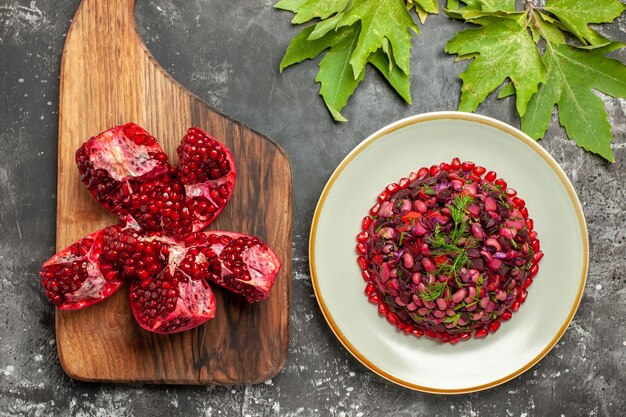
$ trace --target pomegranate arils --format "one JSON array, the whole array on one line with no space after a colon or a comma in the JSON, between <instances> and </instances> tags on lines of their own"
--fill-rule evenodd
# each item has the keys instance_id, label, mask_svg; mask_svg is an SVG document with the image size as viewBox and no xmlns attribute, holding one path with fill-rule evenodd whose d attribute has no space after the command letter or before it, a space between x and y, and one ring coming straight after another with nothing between
<instances>
[{"instance_id":1,"label":"pomegranate arils","mask_svg":"<svg viewBox=\"0 0 626 417\"><path fill-rule=\"evenodd\" d=\"M543 256L524 200L495 173L473 163L454 158L450 163L443 162L410 174L408 180L387 186L362 222L356 245L357 261L365 281L368 301L378 306L378 312L400 331L417 336L424 335L439 342L455 344L473 337L481 338L498 330L502 322L510 319L527 297L527 290L539 270L538 263Z\"/></svg>"},{"instance_id":2,"label":"pomegranate arils","mask_svg":"<svg viewBox=\"0 0 626 417\"><path fill-rule=\"evenodd\" d=\"M214 296L208 284L202 280L194 280L174 267L173 272L167 267L146 286L142 286L138 280L132 283L129 294L132 310L136 320L141 326L147 330L158 333L174 333L190 329L197 326L214 317L216 309Z\"/></svg>"},{"instance_id":3,"label":"pomegranate arils","mask_svg":"<svg viewBox=\"0 0 626 417\"><path fill-rule=\"evenodd\" d=\"M46 290L47 297L61 309L72 310L83 308L102 301L119 289L124 282L119 273L103 256L102 237L108 229L103 229L84 238L61 251L44 263L40 275L42 284Z\"/></svg>"}]
</instances>

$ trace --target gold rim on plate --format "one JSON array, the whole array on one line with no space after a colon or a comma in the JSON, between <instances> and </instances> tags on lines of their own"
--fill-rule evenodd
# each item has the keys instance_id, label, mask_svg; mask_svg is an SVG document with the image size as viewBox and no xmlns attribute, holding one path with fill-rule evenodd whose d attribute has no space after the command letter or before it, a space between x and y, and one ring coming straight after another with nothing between
<instances>
[{"instance_id":1,"label":"gold rim on plate","mask_svg":"<svg viewBox=\"0 0 626 417\"><path fill-rule=\"evenodd\" d=\"M470 113L456 112L432 112L409 117L393 123L374 133L354 148L343 160L332 174L323 190L315 210L311 228L309 244L309 263L312 283L316 298L326 321L338 339L351 354L364 365L380 376L392 382L410 389L429 393L442 394L459 394L475 392L491 388L504 383L522 374L536 364L550 351L563 335L571 322L577 310L581 300L587 277L589 253L589 246L587 228L581 204L573 187L562 169L550 154L524 133L503 122L484 116ZM576 298L567 319L550 343L534 358L516 371L490 383L459 389L442 389L418 385L397 377L381 369L372 363L353 346L339 329L327 308L319 288L315 265L315 243L319 218L327 196L339 176L352 160L375 141L395 131L407 126L434 120L462 120L474 122L490 126L505 132L527 145L541 157L553 170L557 175L566 191L576 212L583 241L583 263L579 286Z\"/></svg>"}]
</instances>

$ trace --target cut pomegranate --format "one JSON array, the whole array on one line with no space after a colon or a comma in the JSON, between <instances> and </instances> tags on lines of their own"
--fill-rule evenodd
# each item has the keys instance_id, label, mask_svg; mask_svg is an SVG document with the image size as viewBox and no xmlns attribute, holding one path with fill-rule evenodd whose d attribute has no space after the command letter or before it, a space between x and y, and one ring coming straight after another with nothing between
<instances>
[{"instance_id":1,"label":"cut pomegranate","mask_svg":"<svg viewBox=\"0 0 626 417\"><path fill-rule=\"evenodd\" d=\"M185 239L187 251L185 256L180 264L182 270L193 276L197 274L228 289L244 296L248 302L254 302L266 299L278 273L281 267L281 263L278 257L267 245L257 238L237 233L218 231L192 234Z\"/></svg>"},{"instance_id":2,"label":"cut pomegranate","mask_svg":"<svg viewBox=\"0 0 626 417\"><path fill-rule=\"evenodd\" d=\"M46 291L47 297L59 308L65 310L74 310L84 308L102 301L118 290L124 282L119 272L102 256L103 250L103 237L107 232L109 228L94 233L76 242L67 248L59 252L43 264L40 274L41 281Z\"/></svg>"},{"instance_id":3,"label":"cut pomegranate","mask_svg":"<svg viewBox=\"0 0 626 417\"><path fill-rule=\"evenodd\" d=\"M216 308L209 282L214 282L245 297L248 302L266 299L282 265L275 253L258 238L230 232L199 232L217 217L231 197L236 176L235 164L231 152L222 144L198 128L190 128L177 150L181 164L180 168L169 166L166 155L153 137L138 125L129 124L112 128L88 140L76 153L76 160L82 180L92 194L104 207L118 215L125 224L105 228L73 244L44 263L40 276L48 297L60 308L70 310L83 308L101 301L115 292L127 280L132 281L130 291L131 310L140 326L155 333L174 333L193 328L214 317Z\"/></svg>"},{"instance_id":4,"label":"cut pomegranate","mask_svg":"<svg viewBox=\"0 0 626 417\"><path fill-rule=\"evenodd\" d=\"M539 270L538 263L543 256L533 221L528 219L526 202L495 173L473 163L454 158L449 164L445 162L410 174L408 182L400 180L403 186L389 185L378 195L376 204L361 222L361 229L356 237L356 259L366 283L366 295L371 303L378 304L378 312L405 334L408 326L440 342L455 344L472 336L483 337L498 330L502 322L509 320L528 296L527 290Z\"/></svg>"},{"instance_id":5,"label":"cut pomegranate","mask_svg":"<svg viewBox=\"0 0 626 417\"><path fill-rule=\"evenodd\" d=\"M201 230L211 223L224 208L233 192L236 175L235 165L231 152L223 145L198 128L190 128L178 149L181 164L180 169L169 165L165 154L152 136L140 127L132 123L112 128L90 139L76 152L76 160L82 179L92 194L102 205L116 214L125 223L144 230L161 231L168 235L181 238L192 232Z\"/></svg>"}]
</instances>

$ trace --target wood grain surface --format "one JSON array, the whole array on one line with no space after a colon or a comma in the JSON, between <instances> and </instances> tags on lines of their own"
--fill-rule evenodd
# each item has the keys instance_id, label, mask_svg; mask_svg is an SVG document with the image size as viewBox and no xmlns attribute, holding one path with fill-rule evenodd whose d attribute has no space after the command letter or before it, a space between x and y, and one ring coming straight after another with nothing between
<instances>
[{"instance_id":1,"label":"wood grain surface","mask_svg":"<svg viewBox=\"0 0 626 417\"><path fill-rule=\"evenodd\" d=\"M193 384L234 384L262 382L275 376L284 366L286 360L291 280L292 186L291 168L286 154L272 141L209 107L168 76L148 52L136 31L134 16L134 0L83 0L74 18L66 39L61 68L58 158L57 250L92 232L117 222L116 218L99 206L80 181L74 158L75 150L88 138L112 126L134 121L156 136L173 163L177 163L175 149L189 126L199 126L227 145L233 151L238 172L234 195L224 211L209 228L215 230L230 230L258 236L269 243L282 259L283 266L268 300L255 304L248 304L239 297L213 286L217 301L216 318L193 330L173 335L157 335L143 330L135 323L129 305L126 287L104 302L80 311L56 311L56 329L59 358L64 369L72 378L91 381Z\"/></svg>"}]
</instances>

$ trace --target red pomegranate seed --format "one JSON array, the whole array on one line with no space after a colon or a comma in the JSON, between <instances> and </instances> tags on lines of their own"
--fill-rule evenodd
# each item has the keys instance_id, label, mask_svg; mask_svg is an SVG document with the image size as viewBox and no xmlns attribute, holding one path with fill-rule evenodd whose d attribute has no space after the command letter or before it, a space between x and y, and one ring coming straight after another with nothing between
<instances>
[{"instance_id":1,"label":"red pomegranate seed","mask_svg":"<svg viewBox=\"0 0 626 417\"><path fill-rule=\"evenodd\" d=\"M450 340L450 334L446 332L440 332L439 334L438 332L437 339L438 339L440 343L448 343Z\"/></svg>"},{"instance_id":2,"label":"red pomegranate seed","mask_svg":"<svg viewBox=\"0 0 626 417\"><path fill-rule=\"evenodd\" d=\"M389 192L386 190L385 190L379 194L377 198L377 201L380 203L387 200L389 196Z\"/></svg>"},{"instance_id":3,"label":"red pomegranate seed","mask_svg":"<svg viewBox=\"0 0 626 417\"><path fill-rule=\"evenodd\" d=\"M514 312L517 312L519 310L520 306L520 302L516 300L511 306L511 310Z\"/></svg>"},{"instance_id":4,"label":"red pomegranate seed","mask_svg":"<svg viewBox=\"0 0 626 417\"><path fill-rule=\"evenodd\" d=\"M531 239L533 239L533 240L537 238L538 234L537 232L533 230L533 231L529 232L531 233L529 234Z\"/></svg>"},{"instance_id":5,"label":"red pomegranate seed","mask_svg":"<svg viewBox=\"0 0 626 417\"><path fill-rule=\"evenodd\" d=\"M531 278L536 276L539 270L539 266L536 263L532 265L529 270L529 275Z\"/></svg>"},{"instance_id":6,"label":"red pomegranate seed","mask_svg":"<svg viewBox=\"0 0 626 417\"><path fill-rule=\"evenodd\" d=\"M363 243L359 243L356 245L356 249L357 253L361 254L362 255L366 254L367 250L365 245Z\"/></svg>"},{"instance_id":7,"label":"red pomegranate seed","mask_svg":"<svg viewBox=\"0 0 626 417\"><path fill-rule=\"evenodd\" d=\"M436 165L432 165L429 170L430 175L432 176L436 176L440 171L439 167Z\"/></svg>"},{"instance_id":8,"label":"red pomegranate seed","mask_svg":"<svg viewBox=\"0 0 626 417\"><path fill-rule=\"evenodd\" d=\"M364 280L364 281L369 282L371 281L371 277L370 272L366 270L362 270L361 273Z\"/></svg>"},{"instance_id":9,"label":"red pomegranate seed","mask_svg":"<svg viewBox=\"0 0 626 417\"><path fill-rule=\"evenodd\" d=\"M533 262L536 264L542 259L544 255L542 251L540 250L536 252L535 252L533 256Z\"/></svg>"},{"instance_id":10,"label":"red pomegranate seed","mask_svg":"<svg viewBox=\"0 0 626 417\"><path fill-rule=\"evenodd\" d=\"M499 320L495 320L488 324L488 329L491 333L495 333L500 327L501 324Z\"/></svg>"},{"instance_id":11,"label":"red pomegranate seed","mask_svg":"<svg viewBox=\"0 0 626 417\"><path fill-rule=\"evenodd\" d=\"M415 328L412 332L413 335L417 337L422 337L424 334L425 333L423 329L419 328Z\"/></svg>"},{"instance_id":12,"label":"red pomegranate seed","mask_svg":"<svg viewBox=\"0 0 626 417\"><path fill-rule=\"evenodd\" d=\"M466 172L472 171L475 165L474 163L470 161L465 161L467 162L463 162L461 166L462 170Z\"/></svg>"},{"instance_id":13,"label":"red pomegranate seed","mask_svg":"<svg viewBox=\"0 0 626 417\"><path fill-rule=\"evenodd\" d=\"M495 181L495 185L499 186L503 190L507 188L507 184L505 180L501 178L499 178Z\"/></svg>"},{"instance_id":14,"label":"red pomegranate seed","mask_svg":"<svg viewBox=\"0 0 626 417\"><path fill-rule=\"evenodd\" d=\"M465 333L460 333L459 336L461 340L469 340L471 337L471 333L469 332L463 332Z\"/></svg>"},{"instance_id":15,"label":"red pomegranate seed","mask_svg":"<svg viewBox=\"0 0 626 417\"><path fill-rule=\"evenodd\" d=\"M534 228L534 223L533 219L529 218L527 218L526 221L526 225L528 229L532 231Z\"/></svg>"},{"instance_id":16,"label":"red pomegranate seed","mask_svg":"<svg viewBox=\"0 0 626 417\"><path fill-rule=\"evenodd\" d=\"M395 183L394 183L387 185L386 189L389 193L391 195L396 193L400 188L399 184Z\"/></svg>"},{"instance_id":17,"label":"red pomegranate seed","mask_svg":"<svg viewBox=\"0 0 626 417\"><path fill-rule=\"evenodd\" d=\"M487 329L483 328L477 330L474 335L475 338L479 338L486 337L488 334L489 333Z\"/></svg>"},{"instance_id":18,"label":"red pomegranate seed","mask_svg":"<svg viewBox=\"0 0 626 417\"><path fill-rule=\"evenodd\" d=\"M361 256L360 255L357 259L357 261L359 265L362 270L366 270L368 265L367 266L367 261L365 257Z\"/></svg>"},{"instance_id":19,"label":"red pomegranate seed","mask_svg":"<svg viewBox=\"0 0 626 417\"><path fill-rule=\"evenodd\" d=\"M414 330L415 329L413 325L409 324L407 324L404 329L403 331L407 334L411 334Z\"/></svg>"},{"instance_id":20,"label":"red pomegranate seed","mask_svg":"<svg viewBox=\"0 0 626 417\"><path fill-rule=\"evenodd\" d=\"M420 178L428 174L429 173L429 169L425 167L423 167L419 169L417 173L418 178Z\"/></svg>"},{"instance_id":21,"label":"red pomegranate seed","mask_svg":"<svg viewBox=\"0 0 626 417\"><path fill-rule=\"evenodd\" d=\"M525 201L522 199L517 197L513 197L513 199L512 199L515 206L516 207L519 209L525 207Z\"/></svg>"},{"instance_id":22,"label":"red pomegranate seed","mask_svg":"<svg viewBox=\"0 0 626 417\"><path fill-rule=\"evenodd\" d=\"M384 303L380 303L378 306L378 310L379 314L385 316L388 312L388 308Z\"/></svg>"},{"instance_id":23,"label":"red pomegranate seed","mask_svg":"<svg viewBox=\"0 0 626 417\"><path fill-rule=\"evenodd\" d=\"M483 175L486 171L486 168L485 168L481 166L476 166L472 171L474 175L478 176L479 177Z\"/></svg>"},{"instance_id":24,"label":"red pomegranate seed","mask_svg":"<svg viewBox=\"0 0 626 417\"><path fill-rule=\"evenodd\" d=\"M519 210L523 217L526 218L528 217L528 211L526 207L524 207Z\"/></svg>"},{"instance_id":25,"label":"red pomegranate seed","mask_svg":"<svg viewBox=\"0 0 626 417\"><path fill-rule=\"evenodd\" d=\"M518 301L521 303L523 303L525 300L528 294L529 293L525 290L521 290L517 297L517 301Z\"/></svg>"},{"instance_id":26,"label":"red pomegranate seed","mask_svg":"<svg viewBox=\"0 0 626 417\"><path fill-rule=\"evenodd\" d=\"M399 182L400 189L404 189L409 185L410 181L408 178L402 178Z\"/></svg>"},{"instance_id":27,"label":"red pomegranate seed","mask_svg":"<svg viewBox=\"0 0 626 417\"><path fill-rule=\"evenodd\" d=\"M522 287L523 290L526 290L533 282L533 277L530 277L526 279Z\"/></svg>"},{"instance_id":28,"label":"red pomegranate seed","mask_svg":"<svg viewBox=\"0 0 626 417\"><path fill-rule=\"evenodd\" d=\"M364 231L357 235L357 241L360 243L366 243L370 236L368 231Z\"/></svg>"},{"instance_id":29,"label":"red pomegranate seed","mask_svg":"<svg viewBox=\"0 0 626 417\"><path fill-rule=\"evenodd\" d=\"M379 207L380 209L380 204L378 203L373 206L372 207L369 212L371 216L376 216L378 213Z\"/></svg>"},{"instance_id":30,"label":"red pomegranate seed","mask_svg":"<svg viewBox=\"0 0 626 417\"><path fill-rule=\"evenodd\" d=\"M363 218L362 223L362 230L364 231L368 231L372 221L371 217L367 216Z\"/></svg>"},{"instance_id":31,"label":"red pomegranate seed","mask_svg":"<svg viewBox=\"0 0 626 417\"><path fill-rule=\"evenodd\" d=\"M451 172L451 168L450 164L443 162L439 165L441 171Z\"/></svg>"},{"instance_id":32,"label":"red pomegranate seed","mask_svg":"<svg viewBox=\"0 0 626 417\"><path fill-rule=\"evenodd\" d=\"M407 326L407 324L401 321L398 321L396 324L397 329L404 332Z\"/></svg>"},{"instance_id":33,"label":"red pomegranate seed","mask_svg":"<svg viewBox=\"0 0 626 417\"><path fill-rule=\"evenodd\" d=\"M425 335L426 336L432 339L436 339L437 337L437 333L429 329L426 329L424 333Z\"/></svg>"},{"instance_id":34,"label":"red pomegranate seed","mask_svg":"<svg viewBox=\"0 0 626 417\"><path fill-rule=\"evenodd\" d=\"M451 163L452 170L458 171L461 167L461 162L459 158L458 157L454 157Z\"/></svg>"},{"instance_id":35,"label":"red pomegranate seed","mask_svg":"<svg viewBox=\"0 0 626 417\"><path fill-rule=\"evenodd\" d=\"M378 294L373 294L368 297L369 302L376 305L380 304L380 298Z\"/></svg>"},{"instance_id":36,"label":"red pomegranate seed","mask_svg":"<svg viewBox=\"0 0 626 417\"><path fill-rule=\"evenodd\" d=\"M516 196L517 194L516 190L512 188L508 188L505 190L505 194L510 198L512 198Z\"/></svg>"},{"instance_id":37,"label":"red pomegranate seed","mask_svg":"<svg viewBox=\"0 0 626 417\"><path fill-rule=\"evenodd\" d=\"M538 239L533 239L531 242L531 246L534 252L538 252L540 249L540 243Z\"/></svg>"},{"instance_id":38,"label":"red pomegranate seed","mask_svg":"<svg viewBox=\"0 0 626 417\"><path fill-rule=\"evenodd\" d=\"M493 182L496 178L497 174L493 171L489 171L485 176L485 180L489 182Z\"/></svg>"},{"instance_id":39,"label":"red pomegranate seed","mask_svg":"<svg viewBox=\"0 0 626 417\"><path fill-rule=\"evenodd\" d=\"M509 310L507 310L503 312L501 316L500 316L503 321L507 321L511 319L512 315L512 312Z\"/></svg>"}]
</instances>

